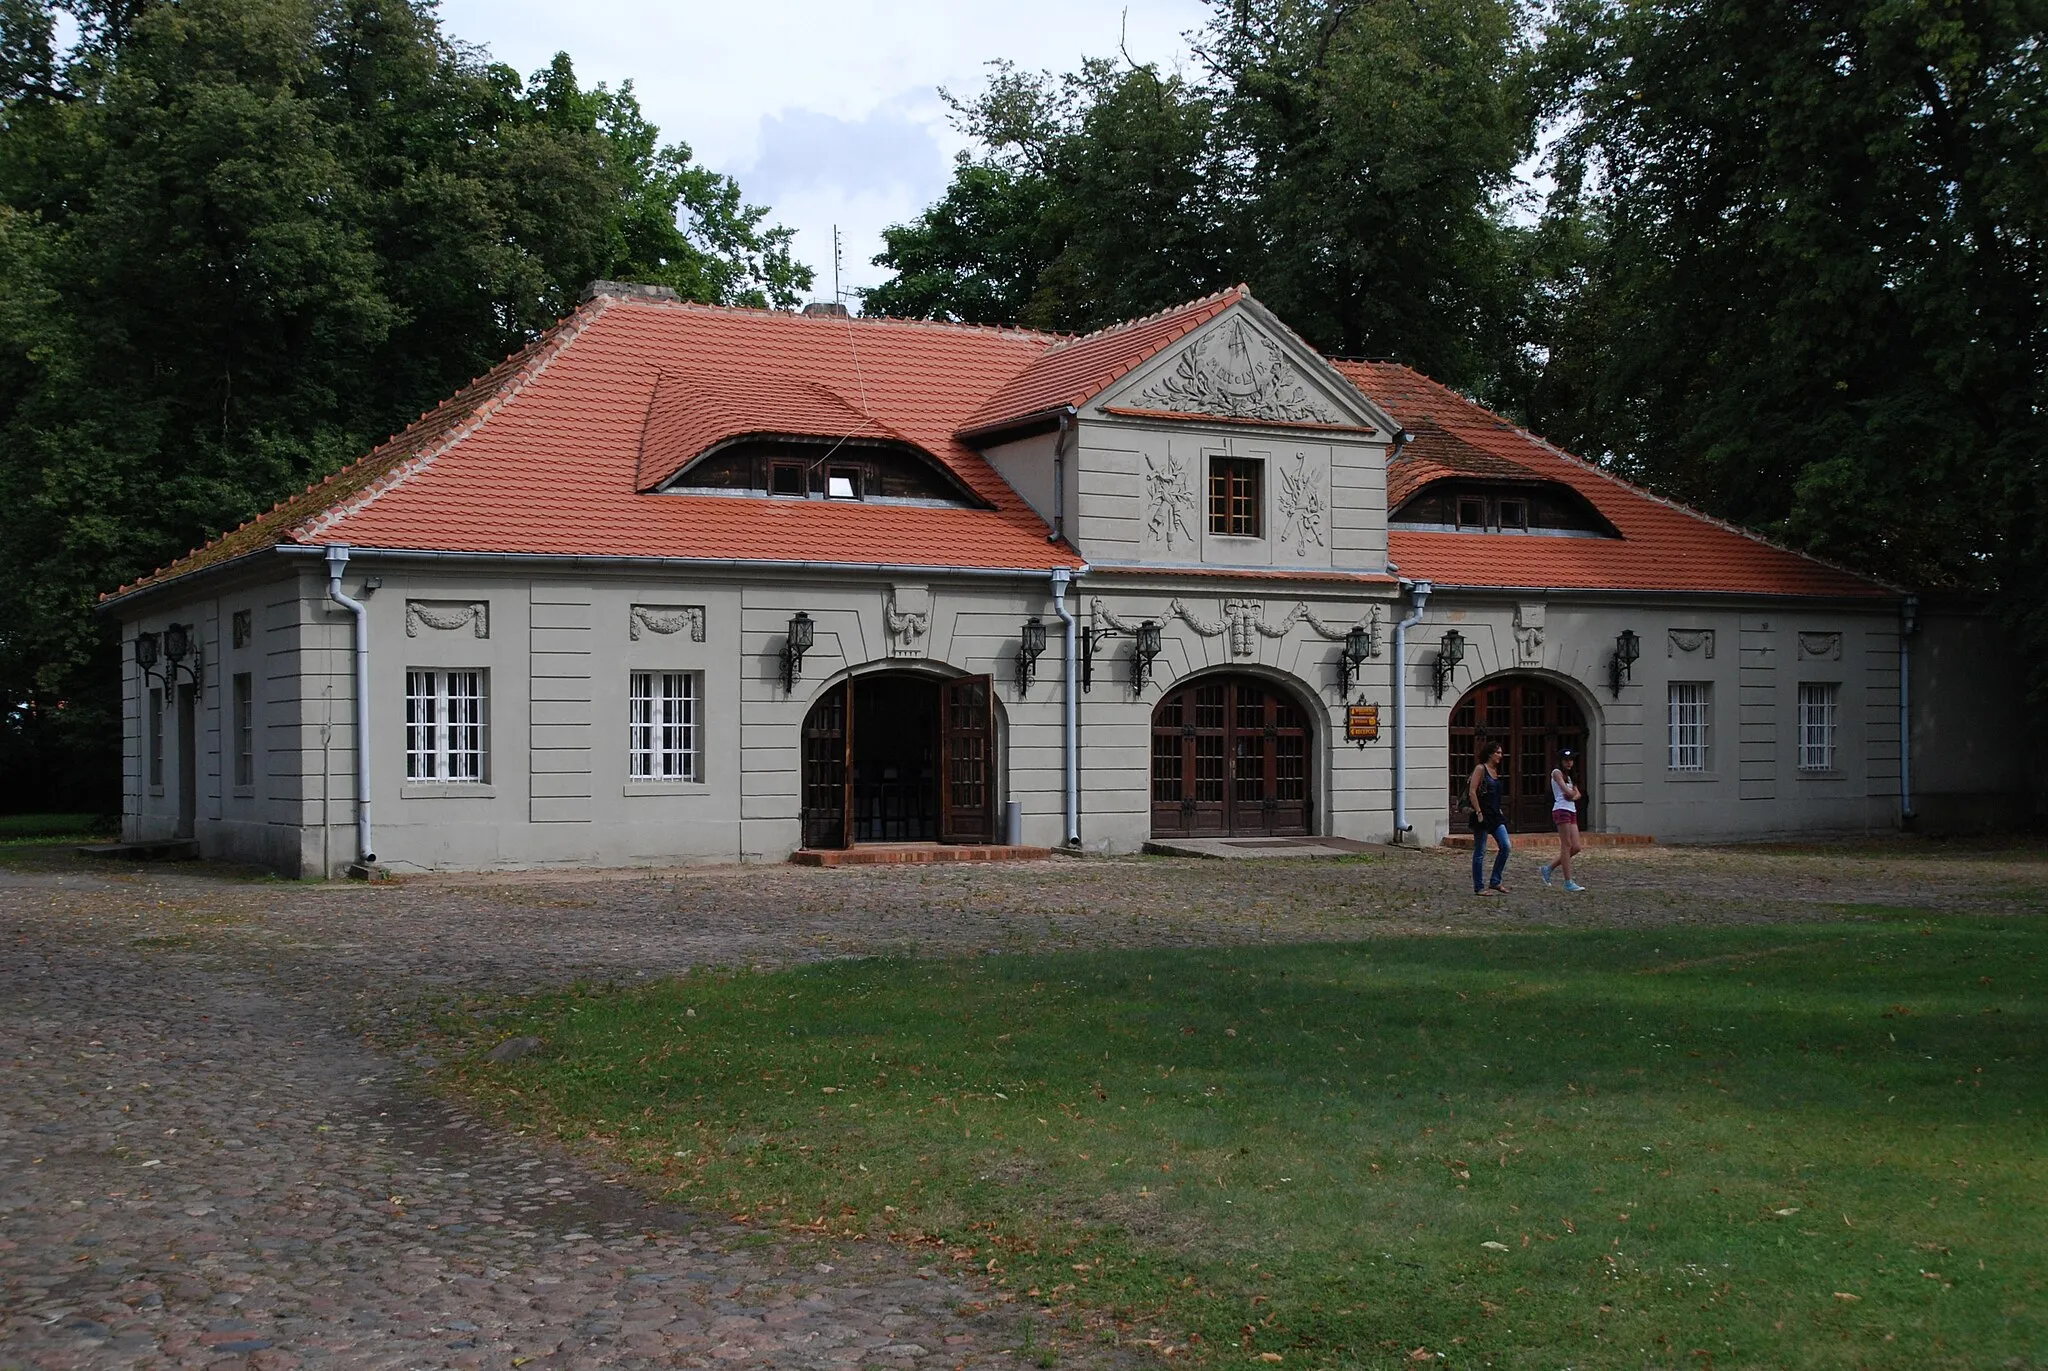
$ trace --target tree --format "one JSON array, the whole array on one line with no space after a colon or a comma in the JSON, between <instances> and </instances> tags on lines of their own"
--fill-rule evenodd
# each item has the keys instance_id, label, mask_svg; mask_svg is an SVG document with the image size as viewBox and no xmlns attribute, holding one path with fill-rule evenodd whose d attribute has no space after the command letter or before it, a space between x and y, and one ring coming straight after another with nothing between
<instances>
[{"instance_id":1,"label":"tree","mask_svg":"<svg viewBox=\"0 0 2048 1371\"><path fill-rule=\"evenodd\" d=\"M1533 149L1534 107L1529 94L1530 26L1513 0L1435 0L1394 6L1376 0L1220 0L1196 44L1199 79L1098 59L1063 77L1029 76L1000 63L981 96L954 104L958 123L984 150L961 161L947 195L913 223L890 229L877 262L899 273L869 294L868 307L933 316L1075 328L1099 326L1244 280L1321 346L1334 351L1399 355L1453 381L1487 388L1516 368L1520 235L1507 224L1516 167Z\"/></svg>"},{"instance_id":2,"label":"tree","mask_svg":"<svg viewBox=\"0 0 2048 1371\"><path fill-rule=\"evenodd\" d=\"M2048 76L2040 40L2048 13L2041 0L1836 0L1792 8L1749 0L1694 0L1651 7L1606 0L1569 0L1545 43L1552 113L1564 127L1547 227L1583 243L1579 271L1562 278L1537 400L1554 435L1686 500L1901 584L1997 590L2041 645L2048 642L2040 601L2048 583L2043 451L2048 442Z\"/></svg>"},{"instance_id":3,"label":"tree","mask_svg":"<svg viewBox=\"0 0 2048 1371\"><path fill-rule=\"evenodd\" d=\"M0 687L21 730L76 739L105 778L114 723L110 628L92 613L98 593L163 563L358 455L572 309L581 287L597 276L657 281L695 300L788 306L810 282L789 254L790 233L644 120L630 89L581 88L565 55L528 81L440 33L429 5L398 0L72 0L78 42L60 53L53 4L0 0L0 625Z\"/></svg>"}]
</instances>

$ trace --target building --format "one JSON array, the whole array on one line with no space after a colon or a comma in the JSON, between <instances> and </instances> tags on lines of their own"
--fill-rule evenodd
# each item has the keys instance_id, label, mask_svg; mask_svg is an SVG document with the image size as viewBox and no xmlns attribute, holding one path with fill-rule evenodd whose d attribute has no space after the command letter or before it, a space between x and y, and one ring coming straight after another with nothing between
<instances>
[{"instance_id":1,"label":"building","mask_svg":"<svg viewBox=\"0 0 2048 1371\"><path fill-rule=\"evenodd\" d=\"M1624 484L1401 365L1323 359L1241 288L1088 336L696 306L656 288L599 284L571 318L353 466L107 600L124 636L126 838L195 838L203 852L319 875L366 860L398 870L784 859L797 849L880 841L997 842L1014 801L1024 843L1114 852L1185 834L1440 842L1478 735L1507 744L1517 827L1547 826L1547 770L1564 745L1587 757L1587 827L1684 841L1891 830L1912 802L1902 767L1914 602L1898 590L1798 555ZM2012 710L1975 620L1945 617L1943 706L1982 724ZM1948 779L1956 804L1992 803L2005 778L1985 772Z\"/></svg>"}]
</instances>

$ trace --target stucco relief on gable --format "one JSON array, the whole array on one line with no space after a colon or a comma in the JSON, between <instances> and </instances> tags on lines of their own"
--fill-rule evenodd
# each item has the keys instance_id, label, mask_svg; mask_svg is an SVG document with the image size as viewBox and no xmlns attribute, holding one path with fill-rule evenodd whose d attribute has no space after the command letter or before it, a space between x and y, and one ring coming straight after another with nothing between
<instances>
[{"instance_id":1,"label":"stucco relief on gable","mask_svg":"<svg viewBox=\"0 0 2048 1371\"><path fill-rule=\"evenodd\" d=\"M472 628L476 638L485 639L489 637L488 602L451 602L407 600L405 622L407 637L418 637L421 626L440 631L457 631L466 627Z\"/></svg>"},{"instance_id":2,"label":"stucco relief on gable","mask_svg":"<svg viewBox=\"0 0 2048 1371\"><path fill-rule=\"evenodd\" d=\"M1522 603L1517 606L1514 630L1518 662L1524 665L1541 663L1545 633L1546 607L1541 603Z\"/></svg>"},{"instance_id":3,"label":"stucco relief on gable","mask_svg":"<svg viewBox=\"0 0 2048 1371\"><path fill-rule=\"evenodd\" d=\"M1276 503L1282 518L1281 545L1292 545L1297 556L1307 556L1307 545L1326 546L1323 531L1328 507L1322 492L1325 470L1321 465L1310 463L1305 454L1296 452L1294 469L1290 471L1283 465L1276 464L1279 488Z\"/></svg>"},{"instance_id":4,"label":"stucco relief on gable","mask_svg":"<svg viewBox=\"0 0 2048 1371\"><path fill-rule=\"evenodd\" d=\"M1144 480L1148 514L1146 528L1148 539L1172 549L1176 532L1190 543L1196 541L1189 521L1196 509L1196 498L1191 486L1187 464L1179 455L1169 454L1162 465L1147 454Z\"/></svg>"},{"instance_id":5,"label":"stucco relief on gable","mask_svg":"<svg viewBox=\"0 0 2048 1371\"><path fill-rule=\"evenodd\" d=\"M1345 424L1347 420L1313 391L1278 343L1250 328L1242 318L1236 318L1202 335L1180 353L1171 370L1137 395L1139 405L1160 410L1289 423Z\"/></svg>"},{"instance_id":6,"label":"stucco relief on gable","mask_svg":"<svg viewBox=\"0 0 2048 1371\"><path fill-rule=\"evenodd\" d=\"M634 604L630 607L629 638L639 641L645 631L661 635L671 635L687 629L691 641L701 643L706 639L705 609L701 606L667 606Z\"/></svg>"}]
</instances>

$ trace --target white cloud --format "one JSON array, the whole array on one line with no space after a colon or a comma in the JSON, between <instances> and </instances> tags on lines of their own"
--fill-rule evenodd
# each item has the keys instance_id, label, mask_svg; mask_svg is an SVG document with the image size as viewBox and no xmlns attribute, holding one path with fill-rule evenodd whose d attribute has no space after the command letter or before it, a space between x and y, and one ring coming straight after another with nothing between
<instances>
[{"instance_id":1,"label":"white cloud","mask_svg":"<svg viewBox=\"0 0 2048 1371\"><path fill-rule=\"evenodd\" d=\"M558 51L569 52L584 83L632 81L646 111L668 140L686 141L704 164L737 177L749 201L771 205L774 220L798 229L797 253L818 272L820 298L831 289L831 226L842 227L846 287L875 284L888 273L869 265L884 226L911 218L944 189L960 138L947 124L937 87L969 92L979 87L988 61L1005 57L1027 68L1071 69L1083 56L1115 54L1121 41L1137 60L1176 65L1186 61L1184 34L1208 17L1200 0L1132 0L1127 8L1083 0L1036 0L1031 4L916 0L755 0L746 4L659 4L644 0L586 0L573 6L530 0L442 0L444 28L525 73L541 67Z\"/></svg>"}]
</instances>

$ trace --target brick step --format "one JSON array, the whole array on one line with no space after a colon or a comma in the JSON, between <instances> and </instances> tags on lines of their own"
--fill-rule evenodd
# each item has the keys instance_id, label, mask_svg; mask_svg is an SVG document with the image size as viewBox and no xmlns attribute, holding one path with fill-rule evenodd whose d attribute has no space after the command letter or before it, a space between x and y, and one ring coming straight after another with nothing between
<instances>
[{"instance_id":1,"label":"brick step","mask_svg":"<svg viewBox=\"0 0 2048 1371\"><path fill-rule=\"evenodd\" d=\"M1588 847L1648 846L1656 844L1652 835L1581 832L1581 841ZM1554 831L1511 832L1510 837L1515 847L1554 845L1558 843L1558 834ZM1468 831L1447 834L1444 843L1446 847L1470 849L1475 837Z\"/></svg>"},{"instance_id":2,"label":"brick step","mask_svg":"<svg viewBox=\"0 0 2048 1371\"><path fill-rule=\"evenodd\" d=\"M1050 848L987 844L877 843L857 845L846 849L799 849L789 859L795 864L824 867L868 865L903 865L966 862L1027 861L1050 859Z\"/></svg>"}]
</instances>

